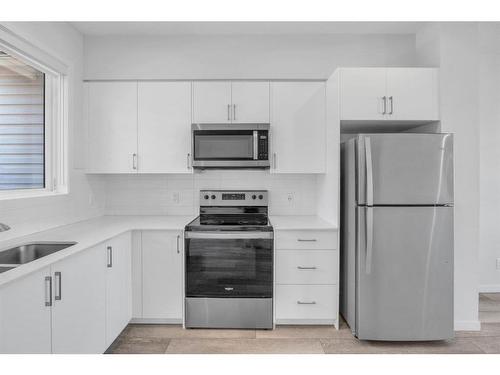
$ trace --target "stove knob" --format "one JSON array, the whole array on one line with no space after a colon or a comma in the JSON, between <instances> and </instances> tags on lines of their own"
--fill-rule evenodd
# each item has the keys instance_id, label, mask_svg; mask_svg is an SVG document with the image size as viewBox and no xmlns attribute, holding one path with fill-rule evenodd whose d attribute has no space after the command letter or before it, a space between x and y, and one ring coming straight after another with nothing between
<instances>
[{"instance_id":1,"label":"stove knob","mask_svg":"<svg viewBox=\"0 0 500 375\"><path fill-rule=\"evenodd\" d=\"M263 199L263 195L259 195L259 199L262 200Z\"/></svg>"},{"instance_id":2,"label":"stove knob","mask_svg":"<svg viewBox=\"0 0 500 375\"><path fill-rule=\"evenodd\" d=\"M209 195L204 195L204 199L207 200L209 199Z\"/></svg>"},{"instance_id":3,"label":"stove knob","mask_svg":"<svg viewBox=\"0 0 500 375\"><path fill-rule=\"evenodd\" d=\"M211 195L211 199L216 199L216 196L215 195Z\"/></svg>"},{"instance_id":4,"label":"stove knob","mask_svg":"<svg viewBox=\"0 0 500 375\"><path fill-rule=\"evenodd\" d=\"M258 197L256 195L252 195L252 199L254 200Z\"/></svg>"}]
</instances>

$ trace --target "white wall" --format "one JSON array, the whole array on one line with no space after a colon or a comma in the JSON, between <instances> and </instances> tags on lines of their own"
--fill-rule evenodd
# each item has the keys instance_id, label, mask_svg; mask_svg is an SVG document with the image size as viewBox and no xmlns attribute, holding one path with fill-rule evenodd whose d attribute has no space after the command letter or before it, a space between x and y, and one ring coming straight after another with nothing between
<instances>
[{"instance_id":1,"label":"white wall","mask_svg":"<svg viewBox=\"0 0 500 375\"><path fill-rule=\"evenodd\" d=\"M78 138L72 137L81 126L82 77L83 73L83 37L72 27L64 23L24 22L19 23L7 22L1 24L14 33L30 42L37 47L63 62L68 66L69 120L69 163L70 167L69 176L70 192L66 195L38 198L7 200L0 200L0 221L10 225L12 230L0 233L0 241L10 238L85 219L101 215L103 211L103 196L100 181L96 180L92 187L83 171L73 169L73 151ZM94 195L94 204L89 204L89 195Z\"/></svg>"},{"instance_id":2,"label":"white wall","mask_svg":"<svg viewBox=\"0 0 500 375\"><path fill-rule=\"evenodd\" d=\"M480 89L479 93L480 155L480 241L479 264L480 285L478 289L482 292L500 292L500 270L496 269L496 259L500 257L500 232L499 228L500 208L500 79L500 23L481 23L479 29L479 44L480 52L479 71Z\"/></svg>"},{"instance_id":3,"label":"white wall","mask_svg":"<svg viewBox=\"0 0 500 375\"><path fill-rule=\"evenodd\" d=\"M454 133L455 174L455 306L455 329L478 329L480 325L478 319L478 263L479 241L479 113L478 44L478 25L474 23L444 23L437 25L431 25L417 34L416 47L418 60L424 65L440 65L440 79L441 125L442 131Z\"/></svg>"},{"instance_id":4,"label":"white wall","mask_svg":"<svg viewBox=\"0 0 500 375\"><path fill-rule=\"evenodd\" d=\"M304 78L327 79L338 66L384 66L413 65L415 53L415 35L351 35L333 34L331 35L249 35L229 36L225 35L199 36L146 37L128 36L85 37L85 79L165 79L266 78L282 79Z\"/></svg>"}]
</instances>

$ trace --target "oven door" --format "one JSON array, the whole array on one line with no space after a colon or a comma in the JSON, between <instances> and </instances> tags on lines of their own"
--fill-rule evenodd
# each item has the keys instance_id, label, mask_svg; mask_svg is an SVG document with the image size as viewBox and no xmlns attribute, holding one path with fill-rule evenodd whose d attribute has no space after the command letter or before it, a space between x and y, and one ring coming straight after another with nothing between
<instances>
[{"instance_id":1,"label":"oven door","mask_svg":"<svg viewBox=\"0 0 500 375\"><path fill-rule=\"evenodd\" d=\"M207 232L189 232L185 234L185 256L186 278L185 283L186 297L243 298L272 298L273 284L273 232L225 232L221 231Z\"/></svg>"},{"instance_id":2,"label":"oven door","mask_svg":"<svg viewBox=\"0 0 500 375\"><path fill-rule=\"evenodd\" d=\"M268 135L264 136L265 140L260 139L259 130L268 133L260 128L268 129L268 125L243 125L233 124L227 125L205 124L193 124L192 129L192 143L193 167L205 168L210 167L230 168L260 167L262 168L269 167L269 162L266 151L265 157L258 151L263 147L267 151L267 145L261 145L261 142L268 142Z\"/></svg>"}]
</instances>

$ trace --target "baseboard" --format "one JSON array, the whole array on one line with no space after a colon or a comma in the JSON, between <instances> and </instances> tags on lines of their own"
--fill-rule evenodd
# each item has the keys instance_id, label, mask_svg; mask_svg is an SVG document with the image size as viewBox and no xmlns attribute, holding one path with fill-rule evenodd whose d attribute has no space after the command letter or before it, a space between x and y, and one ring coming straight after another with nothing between
<instances>
[{"instance_id":1,"label":"baseboard","mask_svg":"<svg viewBox=\"0 0 500 375\"><path fill-rule=\"evenodd\" d=\"M454 324L454 330L457 331L480 331L481 329L481 324L479 320L472 320L470 321L455 321Z\"/></svg>"},{"instance_id":2,"label":"baseboard","mask_svg":"<svg viewBox=\"0 0 500 375\"><path fill-rule=\"evenodd\" d=\"M337 323L336 319L276 319L275 325L333 325L337 327Z\"/></svg>"},{"instance_id":3,"label":"baseboard","mask_svg":"<svg viewBox=\"0 0 500 375\"><path fill-rule=\"evenodd\" d=\"M174 324L179 325L183 323L181 319L174 319L154 318L132 318L130 322L130 323L135 324Z\"/></svg>"},{"instance_id":4,"label":"baseboard","mask_svg":"<svg viewBox=\"0 0 500 375\"><path fill-rule=\"evenodd\" d=\"M500 284L484 284L479 286L479 293L500 293Z\"/></svg>"}]
</instances>

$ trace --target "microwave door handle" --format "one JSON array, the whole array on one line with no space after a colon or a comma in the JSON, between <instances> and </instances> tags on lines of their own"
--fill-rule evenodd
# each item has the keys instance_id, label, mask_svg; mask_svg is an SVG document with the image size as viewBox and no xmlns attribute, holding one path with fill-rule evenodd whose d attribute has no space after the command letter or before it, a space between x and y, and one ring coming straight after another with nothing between
<instances>
[{"instance_id":1,"label":"microwave door handle","mask_svg":"<svg viewBox=\"0 0 500 375\"><path fill-rule=\"evenodd\" d=\"M253 130L253 158L254 160L258 160L258 131Z\"/></svg>"}]
</instances>

